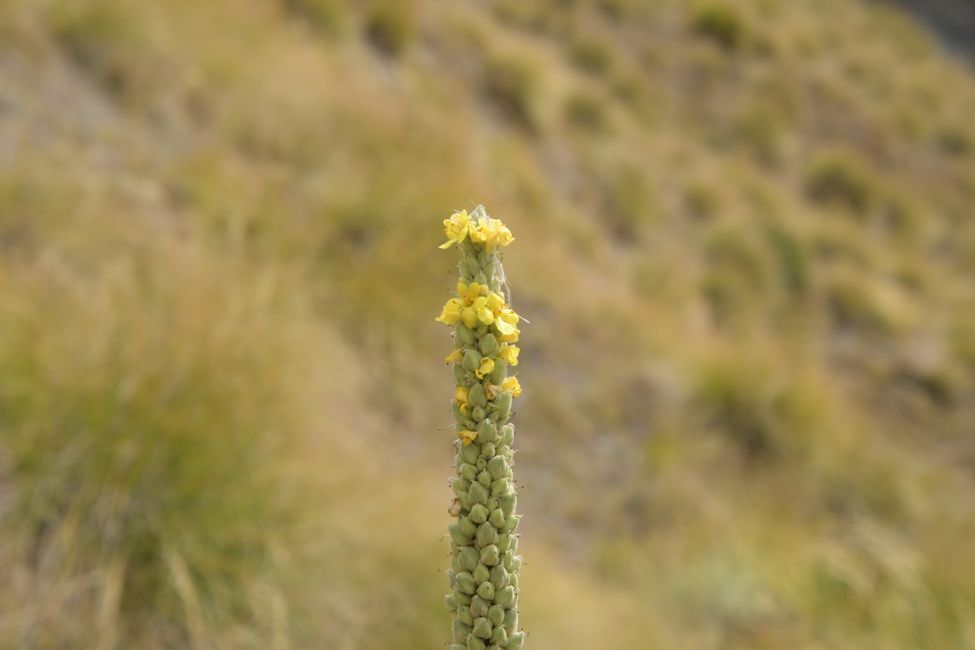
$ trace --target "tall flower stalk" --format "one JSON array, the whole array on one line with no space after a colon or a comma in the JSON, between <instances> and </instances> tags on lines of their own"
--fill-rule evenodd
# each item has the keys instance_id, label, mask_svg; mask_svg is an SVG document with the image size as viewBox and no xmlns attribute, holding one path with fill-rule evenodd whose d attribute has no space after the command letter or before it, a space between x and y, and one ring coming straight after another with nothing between
<instances>
[{"instance_id":1,"label":"tall flower stalk","mask_svg":"<svg viewBox=\"0 0 975 650\"><path fill-rule=\"evenodd\" d=\"M526 637L518 622L519 570L523 559L517 554L518 538L515 533L521 515L516 514L517 493L512 477L514 425L509 422L512 400L522 393L517 377L508 375L509 369L518 365L519 317L508 304L510 296L498 252L514 240L509 229L499 220L490 218L481 205L474 210L456 212L443 222L447 240L440 248L457 247L461 254L458 269L457 295L447 302L437 320L453 327L454 350L446 357L456 383L452 409L457 433L455 469L451 485L455 497L449 511L457 520L449 526L452 564L448 573L450 592L445 598L452 617L452 650L520 650Z\"/></svg>"}]
</instances>

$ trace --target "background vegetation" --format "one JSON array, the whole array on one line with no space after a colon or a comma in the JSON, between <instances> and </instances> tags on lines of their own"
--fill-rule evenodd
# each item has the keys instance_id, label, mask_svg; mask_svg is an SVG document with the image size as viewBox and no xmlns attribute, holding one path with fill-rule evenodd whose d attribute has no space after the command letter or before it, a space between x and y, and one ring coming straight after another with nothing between
<instances>
[{"instance_id":1,"label":"background vegetation","mask_svg":"<svg viewBox=\"0 0 975 650\"><path fill-rule=\"evenodd\" d=\"M898 11L875 2L755 0L496 0L480 2L301 0L6 0L0 4L0 648L314 648L378 650L440 647L446 635L445 584L451 378L440 361L450 346L433 319L452 286L452 255L438 253L439 221L452 209L484 202L519 238L505 259L517 309L531 321L523 335L518 467L525 566L522 619L532 648L953 649L975 647L975 397L975 131L973 74Z\"/></svg>"}]
</instances>

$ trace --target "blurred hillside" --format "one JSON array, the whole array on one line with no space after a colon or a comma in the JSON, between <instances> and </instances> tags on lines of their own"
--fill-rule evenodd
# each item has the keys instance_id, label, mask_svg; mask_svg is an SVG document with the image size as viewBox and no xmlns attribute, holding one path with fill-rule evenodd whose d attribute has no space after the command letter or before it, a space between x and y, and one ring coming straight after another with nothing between
<instances>
[{"instance_id":1,"label":"blurred hillside","mask_svg":"<svg viewBox=\"0 0 975 650\"><path fill-rule=\"evenodd\" d=\"M886 4L844 1L722 0L367 1L335 0L5 0L0 3L0 648L314 648L378 650L440 647L446 637L447 477L451 472L449 340L433 319L453 285L453 254L437 250L442 217L481 202L517 236L504 258L516 309L531 321L523 330L516 478L522 483L523 621L532 649L953 649L975 647L975 290L975 124L973 75L909 18Z\"/></svg>"}]
</instances>

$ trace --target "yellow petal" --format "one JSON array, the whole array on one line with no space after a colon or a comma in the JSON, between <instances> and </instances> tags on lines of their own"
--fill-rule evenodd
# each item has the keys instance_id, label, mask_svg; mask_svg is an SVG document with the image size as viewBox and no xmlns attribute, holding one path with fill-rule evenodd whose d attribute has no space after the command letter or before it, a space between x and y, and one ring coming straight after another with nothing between
<instances>
[{"instance_id":1,"label":"yellow petal","mask_svg":"<svg viewBox=\"0 0 975 650\"><path fill-rule=\"evenodd\" d=\"M479 319L482 323L490 325L490 324L494 323L495 319L493 312L486 308L478 310L477 314Z\"/></svg>"},{"instance_id":2,"label":"yellow petal","mask_svg":"<svg viewBox=\"0 0 975 650\"><path fill-rule=\"evenodd\" d=\"M506 361L509 366L518 366L518 357L520 353L520 349L514 345L509 345L505 344L500 348L499 356Z\"/></svg>"},{"instance_id":3,"label":"yellow petal","mask_svg":"<svg viewBox=\"0 0 975 650\"><path fill-rule=\"evenodd\" d=\"M455 391L455 399L457 402L462 404L467 402L468 396L468 389L463 386L458 386Z\"/></svg>"},{"instance_id":4,"label":"yellow petal","mask_svg":"<svg viewBox=\"0 0 975 650\"><path fill-rule=\"evenodd\" d=\"M461 349L456 349L445 357L445 363L449 364L453 363L457 363L461 362L463 355Z\"/></svg>"},{"instance_id":5,"label":"yellow petal","mask_svg":"<svg viewBox=\"0 0 975 650\"><path fill-rule=\"evenodd\" d=\"M480 363L479 367L475 372L475 374L479 379L484 377L486 375L491 373L494 369L495 364L493 358L483 358Z\"/></svg>"},{"instance_id":6,"label":"yellow petal","mask_svg":"<svg viewBox=\"0 0 975 650\"><path fill-rule=\"evenodd\" d=\"M500 342L505 343L515 343L519 341L520 335L520 331L516 328L514 332L509 334L505 334L498 337ZM500 321L496 321L496 325Z\"/></svg>"},{"instance_id":7,"label":"yellow petal","mask_svg":"<svg viewBox=\"0 0 975 650\"><path fill-rule=\"evenodd\" d=\"M510 391L513 397L519 397L522 392L518 378L514 376L506 377L501 385L503 390Z\"/></svg>"},{"instance_id":8,"label":"yellow petal","mask_svg":"<svg viewBox=\"0 0 975 650\"><path fill-rule=\"evenodd\" d=\"M477 322L477 315L475 310L471 307L465 307L462 312L460 316L464 323L468 327L474 327Z\"/></svg>"},{"instance_id":9,"label":"yellow petal","mask_svg":"<svg viewBox=\"0 0 975 650\"><path fill-rule=\"evenodd\" d=\"M495 319L494 325L502 336L502 337L514 334L517 330L516 326L499 317ZM502 342L506 339L502 338Z\"/></svg>"},{"instance_id":10,"label":"yellow petal","mask_svg":"<svg viewBox=\"0 0 975 650\"><path fill-rule=\"evenodd\" d=\"M472 443L477 437L477 432L473 431L465 430L458 433L458 437L462 440L464 445L468 445Z\"/></svg>"},{"instance_id":11,"label":"yellow petal","mask_svg":"<svg viewBox=\"0 0 975 650\"><path fill-rule=\"evenodd\" d=\"M504 305L504 299L499 295L491 291L487 296L487 307L493 312L498 312Z\"/></svg>"}]
</instances>

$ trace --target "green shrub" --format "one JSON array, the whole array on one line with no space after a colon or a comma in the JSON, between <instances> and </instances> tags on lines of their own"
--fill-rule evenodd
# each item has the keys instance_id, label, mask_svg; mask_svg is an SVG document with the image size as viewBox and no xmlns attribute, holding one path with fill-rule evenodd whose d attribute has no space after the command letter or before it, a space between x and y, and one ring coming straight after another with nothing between
<instances>
[{"instance_id":1,"label":"green shrub","mask_svg":"<svg viewBox=\"0 0 975 650\"><path fill-rule=\"evenodd\" d=\"M691 22L693 31L726 49L733 50L739 47L744 39L745 31L743 21L735 8L724 2L709 2L699 6L694 10Z\"/></svg>"}]
</instances>

